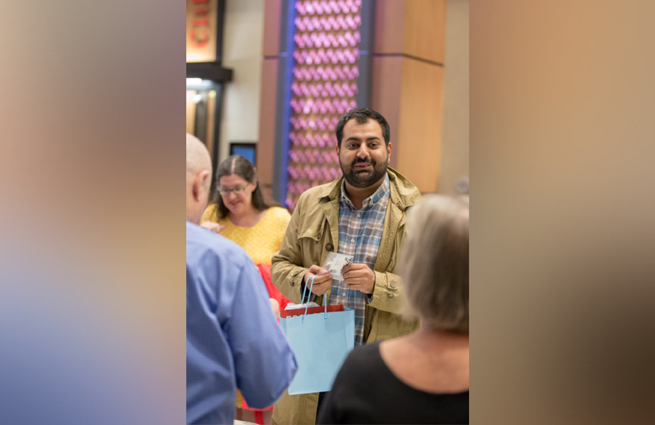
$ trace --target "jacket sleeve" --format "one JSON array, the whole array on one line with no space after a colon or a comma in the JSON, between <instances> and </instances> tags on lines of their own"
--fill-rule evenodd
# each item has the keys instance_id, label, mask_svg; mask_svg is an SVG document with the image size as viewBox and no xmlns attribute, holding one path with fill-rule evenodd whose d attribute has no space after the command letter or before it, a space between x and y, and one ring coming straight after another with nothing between
<instances>
[{"instance_id":1,"label":"jacket sleeve","mask_svg":"<svg viewBox=\"0 0 655 425\"><path fill-rule=\"evenodd\" d=\"M283 295L294 303L301 303L302 279L309 267L303 267L302 254L298 233L302 219L302 212L303 196L301 196L289 222L288 226L279 251L272 256L271 280Z\"/></svg>"},{"instance_id":2,"label":"jacket sleeve","mask_svg":"<svg viewBox=\"0 0 655 425\"><path fill-rule=\"evenodd\" d=\"M374 271L376 279L372 300L368 301L368 305L373 308L395 314L400 314L404 300L404 295L402 289L402 281L399 275L388 272L382 272Z\"/></svg>"}]
</instances>

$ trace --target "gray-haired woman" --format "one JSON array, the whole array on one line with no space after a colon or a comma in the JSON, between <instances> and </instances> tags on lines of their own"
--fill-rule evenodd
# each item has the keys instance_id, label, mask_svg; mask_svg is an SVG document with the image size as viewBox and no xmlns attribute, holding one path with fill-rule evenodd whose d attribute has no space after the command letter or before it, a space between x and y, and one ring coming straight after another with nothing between
<instances>
[{"instance_id":1,"label":"gray-haired woman","mask_svg":"<svg viewBox=\"0 0 655 425\"><path fill-rule=\"evenodd\" d=\"M428 198L409 213L406 238L399 264L411 314L421 319L422 326L413 334L357 348L347 358L334 383L333 387L319 413L318 424L370 423L455 424L469 423L469 393L469 212L468 201L437 195Z\"/></svg>"}]
</instances>

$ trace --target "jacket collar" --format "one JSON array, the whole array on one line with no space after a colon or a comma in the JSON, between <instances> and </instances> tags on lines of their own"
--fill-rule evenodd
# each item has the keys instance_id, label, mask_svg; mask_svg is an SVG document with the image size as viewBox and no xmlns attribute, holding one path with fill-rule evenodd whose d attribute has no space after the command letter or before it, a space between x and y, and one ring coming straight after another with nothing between
<instances>
[{"instance_id":1,"label":"jacket collar","mask_svg":"<svg viewBox=\"0 0 655 425\"><path fill-rule=\"evenodd\" d=\"M401 210L405 210L406 208L416 204L422 199L420 192L417 187L410 182L407 178L393 168L388 167L388 174L390 181L390 201L398 206ZM341 186L343 179L343 174L339 178L321 187L319 193L319 199L327 202L339 199L341 191Z\"/></svg>"}]
</instances>

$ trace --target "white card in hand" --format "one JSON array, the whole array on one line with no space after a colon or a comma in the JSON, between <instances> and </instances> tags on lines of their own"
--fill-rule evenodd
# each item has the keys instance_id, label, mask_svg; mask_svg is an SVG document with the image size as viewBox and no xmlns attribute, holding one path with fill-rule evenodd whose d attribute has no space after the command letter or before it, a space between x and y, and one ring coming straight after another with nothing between
<instances>
[{"instance_id":1,"label":"white card in hand","mask_svg":"<svg viewBox=\"0 0 655 425\"><path fill-rule=\"evenodd\" d=\"M350 256L338 253L330 252L327 257L322 267L327 270L332 275L334 279L339 280L343 280L343 276L341 274L342 269L349 264L351 264L355 256Z\"/></svg>"}]
</instances>

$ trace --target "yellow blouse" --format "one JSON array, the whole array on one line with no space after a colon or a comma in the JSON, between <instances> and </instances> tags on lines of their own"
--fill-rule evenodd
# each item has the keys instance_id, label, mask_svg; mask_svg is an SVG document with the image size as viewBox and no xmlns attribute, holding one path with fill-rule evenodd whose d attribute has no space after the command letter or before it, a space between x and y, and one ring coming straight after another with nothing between
<instances>
[{"instance_id":1,"label":"yellow blouse","mask_svg":"<svg viewBox=\"0 0 655 425\"><path fill-rule=\"evenodd\" d=\"M217 207L216 203L207 207L202 218L202 222L209 221L215 222L226 227L220 234L237 243L242 247L256 264L265 264L270 265L273 254L279 250L291 217L289 212L285 209L280 207L272 207L267 210L263 218L254 226L249 228L236 226L226 217L216 221L215 214Z\"/></svg>"}]
</instances>

